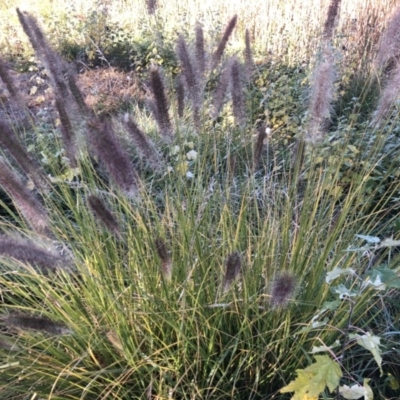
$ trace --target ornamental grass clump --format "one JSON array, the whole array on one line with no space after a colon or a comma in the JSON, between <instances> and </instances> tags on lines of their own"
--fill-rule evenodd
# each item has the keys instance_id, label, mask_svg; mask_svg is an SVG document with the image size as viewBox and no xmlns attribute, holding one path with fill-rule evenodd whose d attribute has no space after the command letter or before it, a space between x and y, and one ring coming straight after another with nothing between
<instances>
[{"instance_id":1,"label":"ornamental grass clump","mask_svg":"<svg viewBox=\"0 0 400 400\"><path fill-rule=\"evenodd\" d=\"M387 379L398 374L387 360L397 355L388 342L400 329L387 311L387 294L372 287L398 270L398 259L381 246L380 237L394 235L389 243L396 244L397 204L400 182L394 178L385 188L385 196L377 196L382 187L371 190L377 167L385 160L388 172L397 169L398 152L385 159L384 139L359 149L360 157L350 180L342 174L349 165L348 150L354 147L340 131L331 133L340 137L326 154L321 146L303 147L304 162L293 162L290 145L269 152L269 122L250 114L242 102L252 97L240 56L226 57L219 67L201 73L200 30L192 46L180 35L177 47L182 79L191 107L183 107L182 94L179 114L171 111L178 95L166 82L174 82L160 66L149 71L152 93L152 114L140 102L122 116L99 118L93 109L84 113L77 103L66 110L72 123L69 137L79 134L83 140L74 141L75 167L52 154L65 154L66 141L36 142L28 155L35 155L48 180L48 192L27 189L29 171L6 160L13 151L5 149L0 166L0 183L5 193L0 201L0 288L2 304L0 315L1 398L123 399L160 398L183 399L287 399L281 391L310 361L311 353L324 346L328 358L336 341L347 348L336 367L349 381L368 379L367 369L358 360L371 364L371 357L356 357L348 347L350 334L385 328L381 343L387 345L380 367L383 372L373 389L378 393L387 393ZM370 256L370 249L348 247L361 238L368 238L379 251L379 270ZM380 276L364 275L355 300L352 276L345 273L355 270L361 275L365 270ZM21 19L36 41L32 20L25 13ZM67 76L59 75L71 99L75 98ZM224 47L236 22L236 16L224 32ZM157 133L169 117L167 140ZM64 134L54 127L45 131L52 139ZM217 103L215 97L219 86L226 86ZM225 98L232 100L232 107L223 107ZM70 110L77 109L77 125ZM392 299L399 289L392 286ZM394 300L389 306L399 311ZM55 93L59 83L52 80ZM321 396L330 397L327 389Z\"/></svg>"}]
</instances>

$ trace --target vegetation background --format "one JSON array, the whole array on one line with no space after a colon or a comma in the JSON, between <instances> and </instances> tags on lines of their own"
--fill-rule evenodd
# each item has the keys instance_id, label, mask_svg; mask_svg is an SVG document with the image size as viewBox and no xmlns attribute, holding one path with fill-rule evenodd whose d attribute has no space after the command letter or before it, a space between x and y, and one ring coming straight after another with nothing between
<instances>
[{"instance_id":1,"label":"vegetation background","mask_svg":"<svg viewBox=\"0 0 400 400\"><path fill-rule=\"evenodd\" d=\"M399 220L398 216L400 140L399 135L399 10L397 1L219 1L3 1L0 6L0 140L2 151L0 162L0 259L0 396L5 399L359 399L398 399L400 383Z\"/></svg>"}]
</instances>

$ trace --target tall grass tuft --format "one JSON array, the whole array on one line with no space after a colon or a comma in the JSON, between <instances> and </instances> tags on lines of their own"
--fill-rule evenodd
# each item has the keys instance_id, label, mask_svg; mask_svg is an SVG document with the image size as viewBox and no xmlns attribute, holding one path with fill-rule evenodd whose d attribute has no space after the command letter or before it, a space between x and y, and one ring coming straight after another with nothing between
<instances>
[{"instance_id":1,"label":"tall grass tuft","mask_svg":"<svg viewBox=\"0 0 400 400\"><path fill-rule=\"evenodd\" d=\"M194 135L193 124L186 118L170 122L178 130L169 143L158 144L154 127L161 108L153 98L154 116L138 106L117 131L114 118L97 120L91 109L82 117L76 104L77 119L90 117L86 129L88 146L79 147L79 175L63 164L61 172L58 158L42 166L50 176L49 193L40 200L30 193L5 161L0 164L0 184L13 198L23 217L29 220L29 206L42 218L44 227L51 227L53 237L41 239L36 224L23 224L6 200L0 203L0 230L8 234L0 239L0 288L2 301L0 343L1 373L0 398L127 399L153 398L166 399L287 399L279 390L311 362L310 353L323 344L326 353L344 374L343 382L363 381L377 361L370 354L354 351L353 343L339 358L333 345L346 333L374 331L386 345L382 360L383 377L377 378L376 393L386 392L398 355L389 344L392 337L398 337L396 276L399 260L381 243L397 244L397 201L400 183L396 177L398 148L386 155L387 131L371 130L366 124L349 124L345 115L332 129L332 143L306 148L300 140L297 162L293 162L291 140L280 139L290 127L273 125L277 140L271 159L265 150L265 109L246 115L239 130L242 114L218 113L218 122L203 118L215 104L216 69L201 76L184 40L180 35L177 52L192 108L204 112L194 119L198 135ZM240 86L244 99L256 100L278 86L263 79L263 67L256 66L253 82ZM233 84L242 79L241 62L237 56L224 64L218 85L223 83L222 100ZM385 293L363 285L349 301L345 294L357 290L353 269L364 283L395 277L389 313ZM165 172L135 168L137 156L147 158L157 157L152 145L165 162ZM125 239L99 233L98 220ZM322 128L327 103L313 110ZM38 139L38 155L55 150ZM253 140L253 122L260 128L255 146ZM173 104L171 89L164 92L167 104ZM72 92L67 76L60 75L68 92ZM221 274L221 253L228 256ZM107 198L106 213L97 203ZM365 239L373 244L367 248L359 243ZM307 116L299 110L298 120L305 121ZM79 131L70 115L70 121L75 134ZM335 396L322 391L321 398ZM314 86L321 92L325 83ZM49 250L38 246L44 241ZM316 98L325 101L322 92ZM30 20L20 19L30 27ZM108 221L108 211L115 221ZM393 234L393 239L379 241Z\"/></svg>"}]
</instances>

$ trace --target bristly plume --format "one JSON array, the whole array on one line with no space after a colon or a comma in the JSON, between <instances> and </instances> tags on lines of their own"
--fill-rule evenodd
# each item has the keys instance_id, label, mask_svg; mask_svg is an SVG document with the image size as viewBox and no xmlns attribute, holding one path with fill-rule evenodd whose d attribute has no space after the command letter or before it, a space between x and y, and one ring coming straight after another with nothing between
<instances>
[{"instance_id":1,"label":"bristly plume","mask_svg":"<svg viewBox=\"0 0 400 400\"><path fill-rule=\"evenodd\" d=\"M228 88L231 80L231 61L226 62L221 73L215 90L213 94L212 107L211 116L213 120L217 119L223 107Z\"/></svg>"},{"instance_id":2,"label":"bristly plume","mask_svg":"<svg viewBox=\"0 0 400 400\"><path fill-rule=\"evenodd\" d=\"M75 133L69 117L69 115L65 108L63 101L56 95L55 102L56 108L59 114L62 138L65 148L67 159L68 157L69 163L71 168L76 168L77 164L75 146L76 146L75 141Z\"/></svg>"},{"instance_id":3,"label":"bristly plume","mask_svg":"<svg viewBox=\"0 0 400 400\"><path fill-rule=\"evenodd\" d=\"M267 136L266 126L264 122L258 127L257 132L256 141L255 141L253 153L253 171L255 171L260 163L261 157L262 152L264 144L264 141Z\"/></svg>"},{"instance_id":4,"label":"bristly plume","mask_svg":"<svg viewBox=\"0 0 400 400\"><path fill-rule=\"evenodd\" d=\"M222 288L223 294L227 292L241 271L242 266L241 257L239 252L235 251L228 256L226 263L225 273L222 284Z\"/></svg>"},{"instance_id":5,"label":"bristly plume","mask_svg":"<svg viewBox=\"0 0 400 400\"><path fill-rule=\"evenodd\" d=\"M0 184L12 199L14 204L28 223L37 233L49 236L52 236L50 232L48 215L44 207L39 201L10 169L6 164L3 159L0 158Z\"/></svg>"},{"instance_id":6,"label":"bristly plume","mask_svg":"<svg viewBox=\"0 0 400 400\"><path fill-rule=\"evenodd\" d=\"M379 48L378 53L376 57L375 64L378 69L381 69L385 67L392 69L395 64L399 61L400 55L400 7L398 7L395 12L392 16L385 30L381 36Z\"/></svg>"},{"instance_id":7,"label":"bristly plume","mask_svg":"<svg viewBox=\"0 0 400 400\"><path fill-rule=\"evenodd\" d=\"M157 7L157 0L146 0L146 5L148 14L150 15L154 15L156 11Z\"/></svg>"},{"instance_id":8,"label":"bristly plume","mask_svg":"<svg viewBox=\"0 0 400 400\"><path fill-rule=\"evenodd\" d=\"M180 118L182 118L184 113L184 107L185 91L183 79L182 75L178 75L176 79L176 95L177 99L178 111L177 109L179 119Z\"/></svg>"},{"instance_id":9,"label":"bristly plume","mask_svg":"<svg viewBox=\"0 0 400 400\"><path fill-rule=\"evenodd\" d=\"M85 102L84 97L76 82L75 78L68 70L68 72L66 77L69 89L74 98L77 105L83 116L93 116L93 112L89 109Z\"/></svg>"},{"instance_id":10,"label":"bristly plume","mask_svg":"<svg viewBox=\"0 0 400 400\"><path fill-rule=\"evenodd\" d=\"M253 54L252 53L250 37L250 33L248 29L246 29L245 36L245 48L244 52L245 64L246 78L248 83L249 82L252 76L254 68Z\"/></svg>"},{"instance_id":11,"label":"bristly plume","mask_svg":"<svg viewBox=\"0 0 400 400\"><path fill-rule=\"evenodd\" d=\"M4 319L4 323L8 326L22 330L32 330L39 331L50 334L55 335L64 335L71 334L74 332L65 325L66 324L57 323L46 317L39 317L27 315L17 314L10 314Z\"/></svg>"},{"instance_id":12,"label":"bristly plume","mask_svg":"<svg viewBox=\"0 0 400 400\"><path fill-rule=\"evenodd\" d=\"M271 293L271 304L273 307L277 307L281 308L286 306L293 298L296 288L296 280L294 276L288 273L284 273L277 276L274 280L272 284Z\"/></svg>"},{"instance_id":13,"label":"bristly plume","mask_svg":"<svg viewBox=\"0 0 400 400\"><path fill-rule=\"evenodd\" d=\"M68 271L68 261L55 252L44 249L31 241L13 238L2 235L0 235L0 257L13 259L22 264L28 264L39 269L43 272L54 271L60 268L64 268Z\"/></svg>"},{"instance_id":14,"label":"bristly plume","mask_svg":"<svg viewBox=\"0 0 400 400\"><path fill-rule=\"evenodd\" d=\"M165 164L161 156L157 150L154 144L151 140L138 126L130 115L126 114L124 117L124 125L132 140L140 157L155 171L161 171L165 169Z\"/></svg>"},{"instance_id":15,"label":"bristly plume","mask_svg":"<svg viewBox=\"0 0 400 400\"><path fill-rule=\"evenodd\" d=\"M311 94L310 98L308 114L308 131L305 139L312 144L316 144L322 140L324 136L330 116L331 110L331 104L334 98L336 72L332 47L328 44L326 44L323 50L321 59L318 61L313 73Z\"/></svg>"},{"instance_id":16,"label":"bristly plume","mask_svg":"<svg viewBox=\"0 0 400 400\"><path fill-rule=\"evenodd\" d=\"M323 37L330 40L333 39L333 34L338 17L341 0L331 0L330 2L326 20L324 26Z\"/></svg>"},{"instance_id":17,"label":"bristly plume","mask_svg":"<svg viewBox=\"0 0 400 400\"><path fill-rule=\"evenodd\" d=\"M155 244L157 252L157 253L161 261L161 271L164 278L164 279L168 281L171 280L172 274L172 261L166 244L164 240L160 238L155 239Z\"/></svg>"},{"instance_id":18,"label":"bristly plume","mask_svg":"<svg viewBox=\"0 0 400 400\"><path fill-rule=\"evenodd\" d=\"M390 76L379 99L378 105L373 115L373 118L371 122L371 126L377 126L389 115L392 110L395 103L400 97L400 62L395 69L391 71Z\"/></svg>"},{"instance_id":19,"label":"bristly plume","mask_svg":"<svg viewBox=\"0 0 400 400\"><path fill-rule=\"evenodd\" d=\"M15 84L13 79L11 75L8 71L7 67L4 61L0 58L0 78L4 83L13 100L17 105L23 109L25 109L25 105L23 100L22 99L19 91Z\"/></svg>"},{"instance_id":20,"label":"bristly plume","mask_svg":"<svg viewBox=\"0 0 400 400\"><path fill-rule=\"evenodd\" d=\"M89 115L89 111L77 86L66 63L62 61L59 55L51 48L43 34L35 18L28 14L17 9L18 17L25 33L28 37L34 50L45 67L48 73L57 97L63 99L67 111L73 110L73 112L80 111L83 117ZM70 101L75 99L75 103Z\"/></svg>"},{"instance_id":21,"label":"bristly plume","mask_svg":"<svg viewBox=\"0 0 400 400\"><path fill-rule=\"evenodd\" d=\"M186 42L183 36L179 34L177 49L178 56L181 65L182 71L188 91L193 107L195 124L199 125L199 121L196 119L200 116L201 100L200 87L198 78L196 75L189 53Z\"/></svg>"},{"instance_id":22,"label":"bristly plume","mask_svg":"<svg viewBox=\"0 0 400 400\"><path fill-rule=\"evenodd\" d=\"M91 195L87 198L89 206L93 213L96 218L113 234L118 238L120 238L121 234L119 226L117 221L110 211L108 209L104 203L99 197L94 195Z\"/></svg>"},{"instance_id":23,"label":"bristly plume","mask_svg":"<svg viewBox=\"0 0 400 400\"><path fill-rule=\"evenodd\" d=\"M237 124L242 127L245 124L246 120L245 105L243 89L243 83L240 70L240 65L238 59L234 57L231 64L231 86L230 84L231 91L233 110L234 117Z\"/></svg>"},{"instance_id":24,"label":"bristly plume","mask_svg":"<svg viewBox=\"0 0 400 400\"><path fill-rule=\"evenodd\" d=\"M150 70L150 81L155 103L157 110L154 116L159 127L162 137L170 143L173 134L170 118L168 112L168 104L163 81L160 74L159 68L153 65Z\"/></svg>"},{"instance_id":25,"label":"bristly plume","mask_svg":"<svg viewBox=\"0 0 400 400\"><path fill-rule=\"evenodd\" d=\"M3 337L0 337L0 348L1 348L8 351L18 351L21 349L16 345L16 341L12 341L7 338Z\"/></svg>"},{"instance_id":26,"label":"bristly plume","mask_svg":"<svg viewBox=\"0 0 400 400\"><path fill-rule=\"evenodd\" d=\"M132 164L128 155L124 150L121 144L118 140L109 122L107 121L102 122L94 119L88 123L88 137L90 145L102 162L114 181L126 194L134 196L137 194L139 182L139 178L137 173Z\"/></svg>"},{"instance_id":27,"label":"bristly plume","mask_svg":"<svg viewBox=\"0 0 400 400\"><path fill-rule=\"evenodd\" d=\"M197 68L201 76L203 76L205 72L206 68L205 46L204 43L204 34L202 26L198 23L197 22L195 29L195 42L196 56Z\"/></svg>"},{"instance_id":28,"label":"bristly plume","mask_svg":"<svg viewBox=\"0 0 400 400\"><path fill-rule=\"evenodd\" d=\"M212 69L215 69L219 63L221 59L229 39L236 25L237 21L237 15L235 15L229 22L225 29L224 33L218 46L217 49L213 55L213 57L212 61L213 65Z\"/></svg>"},{"instance_id":29,"label":"bristly plume","mask_svg":"<svg viewBox=\"0 0 400 400\"><path fill-rule=\"evenodd\" d=\"M66 71L66 67L55 52L51 49L38 24L34 17L25 12L22 12L17 8L18 17L25 33L28 37L35 51L48 72L54 88L58 93L60 97L67 101L69 96L68 88L63 78Z\"/></svg>"},{"instance_id":30,"label":"bristly plume","mask_svg":"<svg viewBox=\"0 0 400 400\"><path fill-rule=\"evenodd\" d=\"M0 142L3 147L8 150L11 155L14 159L19 165L23 171L32 181L35 185L37 189L41 190L46 191L47 187L47 181L45 175L40 168L39 164L31 158L25 149L21 144L10 126L6 122L0 121Z\"/></svg>"}]
</instances>

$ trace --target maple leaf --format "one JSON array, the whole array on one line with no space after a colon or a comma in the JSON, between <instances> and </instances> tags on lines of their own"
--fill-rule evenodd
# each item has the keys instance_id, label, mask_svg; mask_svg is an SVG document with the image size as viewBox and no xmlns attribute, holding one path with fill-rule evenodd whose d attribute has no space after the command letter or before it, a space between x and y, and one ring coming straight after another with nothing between
<instances>
[{"instance_id":1,"label":"maple leaf","mask_svg":"<svg viewBox=\"0 0 400 400\"><path fill-rule=\"evenodd\" d=\"M324 391L327 386L331 392L336 389L342 376L342 372L339 364L326 355L319 356L315 356L316 362L304 369L296 370L297 374L297 378L279 391L282 393L295 392L291 400L318 400L319 395Z\"/></svg>"}]
</instances>

